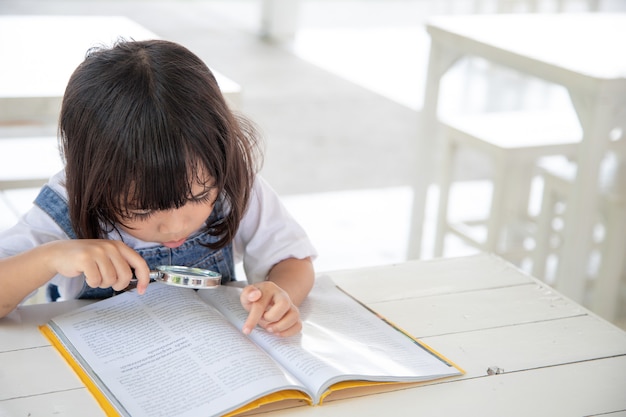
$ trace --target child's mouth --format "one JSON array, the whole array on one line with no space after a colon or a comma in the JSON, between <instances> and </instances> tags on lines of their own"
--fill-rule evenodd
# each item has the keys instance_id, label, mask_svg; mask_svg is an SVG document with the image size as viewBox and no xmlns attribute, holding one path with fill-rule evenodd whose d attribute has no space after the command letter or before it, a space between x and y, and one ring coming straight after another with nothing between
<instances>
[{"instance_id":1,"label":"child's mouth","mask_svg":"<svg viewBox=\"0 0 626 417\"><path fill-rule=\"evenodd\" d=\"M170 248L176 248L182 245L186 240L186 238L181 239L176 241L171 241L162 243L163 245L164 246Z\"/></svg>"}]
</instances>

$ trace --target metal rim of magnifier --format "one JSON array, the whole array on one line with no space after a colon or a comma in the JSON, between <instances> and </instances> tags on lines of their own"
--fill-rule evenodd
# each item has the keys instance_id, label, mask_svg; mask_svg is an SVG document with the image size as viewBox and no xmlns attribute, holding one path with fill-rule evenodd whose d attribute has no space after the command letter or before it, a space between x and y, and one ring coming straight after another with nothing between
<instances>
[{"instance_id":1,"label":"metal rim of magnifier","mask_svg":"<svg viewBox=\"0 0 626 417\"><path fill-rule=\"evenodd\" d=\"M156 271L151 271L150 276L151 280L164 283L170 285L189 288L200 289L214 288L220 286L222 275L219 273L205 269L171 265L156 266Z\"/></svg>"}]
</instances>

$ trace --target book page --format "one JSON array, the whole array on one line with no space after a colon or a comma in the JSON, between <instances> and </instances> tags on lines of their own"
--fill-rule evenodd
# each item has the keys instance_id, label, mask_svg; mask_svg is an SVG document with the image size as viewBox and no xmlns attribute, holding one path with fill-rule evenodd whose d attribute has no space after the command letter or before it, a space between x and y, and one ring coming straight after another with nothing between
<instances>
[{"instance_id":1,"label":"book page","mask_svg":"<svg viewBox=\"0 0 626 417\"><path fill-rule=\"evenodd\" d=\"M303 320L303 332L299 335L287 338L278 337L257 327L249 336L253 340L292 373L318 394L317 399L331 384L344 380L397 381L409 382L461 374L461 372L432 353L414 340L399 331L339 289L327 277L320 277L300 309ZM239 303L240 288L225 288L221 292L201 291L200 296L219 309L240 329L247 315Z\"/></svg>"},{"instance_id":2,"label":"book page","mask_svg":"<svg viewBox=\"0 0 626 417\"><path fill-rule=\"evenodd\" d=\"M176 416L202 416L222 414L281 387L296 388L302 387L269 357L229 323L216 311L205 304L193 290L151 283L145 295L140 296L133 292L125 293L55 318L51 326L66 345L68 340L74 347L68 347L83 367L94 378L105 394L123 415Z\"/></svg>"}]
</instances>

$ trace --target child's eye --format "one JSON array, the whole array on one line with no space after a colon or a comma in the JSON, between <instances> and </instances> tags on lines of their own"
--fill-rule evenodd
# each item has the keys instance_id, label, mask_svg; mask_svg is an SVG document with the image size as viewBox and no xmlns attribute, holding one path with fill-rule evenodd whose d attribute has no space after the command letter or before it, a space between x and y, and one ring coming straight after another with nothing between
<instances>
[{"instance_id":1,"label":"child's eye","mask_svg":"<svg viewBox=\"0 0 626 417\"><path fill-rule=\"evenodd\" d=\"M191 197L190 201L196 203L200 203L213 202L213 194L212 190L208 190L208 191L202 193Z\"/></svg>"},{"instance_id":2,"label":"child's eye","mask_svg":"<svg viewBox=\"0 0 626 417\"><path fill-rule=\"evenodd\" d=\"M154 213L153 210L132 210L128 212L127 212L125 217L129 220L144 220L149 218Z\"/></svg>"}]
</instances>

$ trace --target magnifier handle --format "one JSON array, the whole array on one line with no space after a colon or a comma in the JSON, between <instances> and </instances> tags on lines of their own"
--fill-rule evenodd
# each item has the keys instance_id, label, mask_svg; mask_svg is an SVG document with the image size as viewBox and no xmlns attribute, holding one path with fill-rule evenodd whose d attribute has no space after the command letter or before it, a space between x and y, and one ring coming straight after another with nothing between
<instances>
[{"instance_id":1,"label":"magnifier handle","mask_svg":"<svg viewBox=\"0 0 626 417\"><path fill-rule=\"evenodd\" d=\"M151 270L149 276L151 281L154 281L159 279L163 277L163 273L162 272L153 270L152 272ZM133 278L136 279L136 277Z\"/></svg>"},{"instance_id":2,"label":"magnifier handle","mask_svg":"<svg viewBox=\"0 0 626 417\"><path fill-rule=\"evenodd\" d=\"M153 282L158 280L162 278L163 277L163 273L159 271L153 270L149 273L150 282ZM126 289L126 290L130 289L135 288L138 282L134 269L131 271L133 272L133 276L130 281L129 285Z\"/></svg>"}]
</instances>

